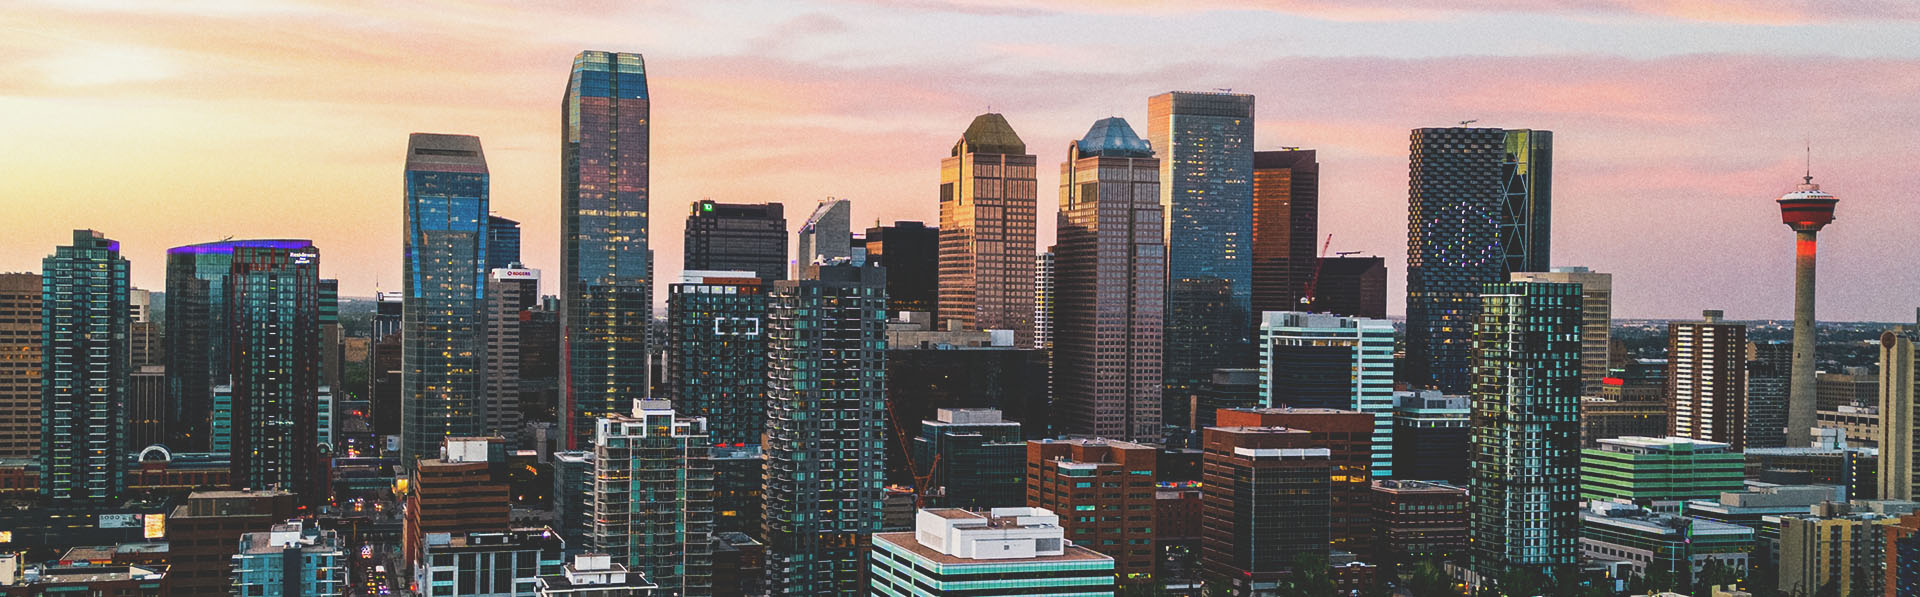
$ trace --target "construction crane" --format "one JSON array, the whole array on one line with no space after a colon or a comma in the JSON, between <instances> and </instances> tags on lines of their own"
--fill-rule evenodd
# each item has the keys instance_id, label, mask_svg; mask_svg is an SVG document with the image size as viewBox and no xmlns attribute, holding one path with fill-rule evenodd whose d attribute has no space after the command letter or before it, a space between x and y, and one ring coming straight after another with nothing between
<instances>
[{"instance_id":1,"label":"construction crane","mask_svg":"<svg viewBox=\"0 0 1920 597\"><path fill-rule=\"evenodd\" d=\"M1343 258L1352 255L1358 254L1364 251L1342 251L1340 252L1335 252L1336 257Z\"/></svg>"},{"instance_id":2,"label":"construction crane","mask_svg":"<svg viewBox=\"0 0 1920 597\"><path fill-rule=\"evenodd\" d=\"M921 474L913 459L913 448L900 423L900 419L895 412L893 402L888 400L886 408L889 422L891 422L897 439L901 445L914 485L913 491L916 509L920 508L925 495L930 491L930 480L939 463L941 455L936 452L935 457L927 469L926 474Z\"/></svg>"},{"instance_id":3,"label":"construction crane","mask_svg":"<svg viewBox=\"0 0 1920 597\"><path fill-rule=\"evenodd\" d=\"M1325 256L1330 245L1333 235L1329 233L1316 261L1316 265L1313 276L1310 279L1299 302L1303 305L1311 305L1314 291L1324 263Z\"/></svg>"},{"instance_id":4,"label":"construction crane","mask_svg":"<svg viewBox=\"0 0 1920 597\"><path fill-rule=\"evenodd\" d=\"M1459 121L1458 125L1462 127L1475 123L1479 121L1478 119L1468 119L1470 120Z\"/></svg>"}]
</instances>

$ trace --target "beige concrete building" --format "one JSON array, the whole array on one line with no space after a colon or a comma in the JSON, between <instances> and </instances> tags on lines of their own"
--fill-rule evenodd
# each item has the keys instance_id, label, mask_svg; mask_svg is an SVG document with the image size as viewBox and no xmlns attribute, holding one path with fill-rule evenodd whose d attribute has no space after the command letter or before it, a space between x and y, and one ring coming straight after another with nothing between
<instances>
[{"instance_id":1,"label":"beige concrete building","mask_svg":"<svg viewBox=\"0 0 1920 597\"><path fill-rule=\"evenodd\" d=\"M1595 272L1585 267L1556 267L1548 272L1516 272L1511 275L1511 282L1526 282L1576 283L1582 285L1581 366L1582 396L1599 396L1609 371L1609 348L1611 321L1611 274Z\"/></svg>"}]
</instances>

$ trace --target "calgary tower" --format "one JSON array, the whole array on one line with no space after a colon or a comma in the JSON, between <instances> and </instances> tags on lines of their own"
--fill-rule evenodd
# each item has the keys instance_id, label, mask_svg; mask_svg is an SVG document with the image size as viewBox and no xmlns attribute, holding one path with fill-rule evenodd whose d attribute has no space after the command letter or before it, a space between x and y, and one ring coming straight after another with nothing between
<instances>
[{"instance_id":1,"label":"calgary tower","mask_svg":"<svg viewBox=\"0 0 1920 597\"><path fill-rule=\"evenodd\" d=\"M1817 408L1815 372L1816 331L1815 326L1815 278L1818 232L1833 219L1837 198L1820 190L1809 173L1795 190L1778 199L1784 223L1794 231L1796 236L1796 286L1790 387L1786 436L1789 447L1805 447L1810 445L1813 428L1817 426Z\"/></svg>"}]
</instances>

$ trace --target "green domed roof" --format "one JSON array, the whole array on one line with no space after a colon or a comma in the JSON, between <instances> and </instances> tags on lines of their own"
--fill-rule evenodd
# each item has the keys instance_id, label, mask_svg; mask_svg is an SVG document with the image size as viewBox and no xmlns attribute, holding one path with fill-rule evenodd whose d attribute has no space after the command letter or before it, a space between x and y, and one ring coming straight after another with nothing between
<instances>
[{"instance_id":1,"label":"green domed roof","mask_svg":"<svg viewBox=\"0 0 1920 597\"><path fill-rule=\"evenodd\" d=\"M997 113L985 113L976 117L963 134L962 138L953 148L953 155L958 156L964 153L982 153L1016 155L1026 154L1025 144L1002 115Z\"/></svg>"}]
</instances>

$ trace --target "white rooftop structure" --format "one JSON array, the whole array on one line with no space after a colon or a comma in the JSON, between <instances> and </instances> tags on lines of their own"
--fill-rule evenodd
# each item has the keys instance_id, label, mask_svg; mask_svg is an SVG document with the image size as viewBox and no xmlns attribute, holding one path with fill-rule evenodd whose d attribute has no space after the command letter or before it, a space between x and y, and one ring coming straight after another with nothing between
<instances>
[{"instance_id":1,"label":"white rooftop structure","mask_svg":"<svg viewBox=\"0 0 1920 597\"><path fill-rule=\"evenodd\" d=\"M986 514L958 509L923 509L917 514L915 539L923 546L953 557L980 560L1021 559L1065 555L1067 543L1057 515L1043 508L993 508Z\"/></svg>"}]
</instances>

